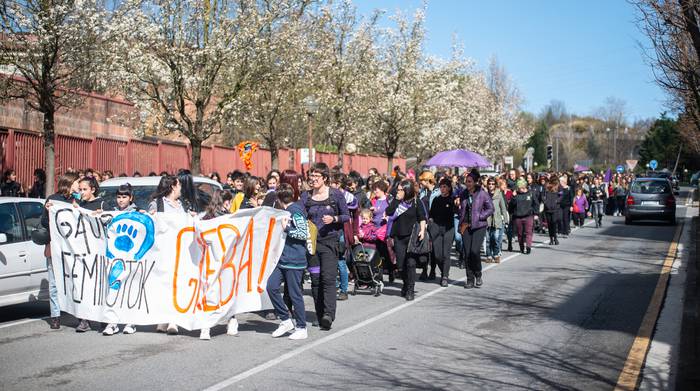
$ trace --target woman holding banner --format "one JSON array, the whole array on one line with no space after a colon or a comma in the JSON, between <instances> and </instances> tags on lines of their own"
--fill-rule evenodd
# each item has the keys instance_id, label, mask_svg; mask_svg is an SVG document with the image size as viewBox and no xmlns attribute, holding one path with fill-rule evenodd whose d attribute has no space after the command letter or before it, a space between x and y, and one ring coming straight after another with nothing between
<instances>
[{"instance_id":1,"label":"woman holding banner","mask_svg":"<svg viewBox=\"0 0 700 391\"><path fill-rule=\"evenodd\" d=\"M169 175L161 178L160 182L154 194L148 208L149 213L154 214L157 212L172 213L178 213L185 214L186 212L180 199L182 188L178 177ZM178 327L174 322L167 324L158 324L156 330L159 332L166 332L170 335L174 335L178 334Z\"/></svg>"},{"instance_id":2,"label":"woman holding banner","mask_svg":"<svg viewBox=\"0 0 700 391\"><path fill-rule=\"evenodd\" d=\"M45 205L45 209L42 215L41 224L48 232L49 228L49 217L48 210L52 205L52 201L68 202L66 203L76 202L79 197L79 176L71 171L60 176L58 180L57 192L49 196ZM50 243L46 243L44 252L47 263L49 291L50 317L50 328L54 330L60 329L60 318L61 312L58 300L58 289L57 291L55 276L51 260L51 252Z\"/></svg>"}]
</instances>

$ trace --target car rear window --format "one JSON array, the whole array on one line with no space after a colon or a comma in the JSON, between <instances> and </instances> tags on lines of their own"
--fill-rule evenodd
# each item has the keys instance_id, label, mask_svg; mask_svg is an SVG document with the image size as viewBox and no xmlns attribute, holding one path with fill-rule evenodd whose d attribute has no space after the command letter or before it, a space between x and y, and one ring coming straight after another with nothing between
<instances>
[{"instance_id":1,"label":"car rear window","mask_svg":"<svg viewBox=\"0 0 700 391\"><path fill-rule=\"evenodd\" d=\"M156 186L133 186L132 190L134 193L134 202L139 209L147 210L150 202L151 196L156 190ZM108 186L100 188L100 195L103 199L105 203L105 210L115 210L116 206L116 193L118 189L118 186Z\"/></svg>"},{"instance_id":2,"label":"car rear window","mask_svg":"<svg viewBox=\"0 0 700 391\"><path fill-rule=\"evenodd\" d=\"M671 191L668 181L664 180L652 180L650 181L637 181L633 182L630 190L632 193L645 194L663 194L670 193Z\"/></svg>"}]
</instances>

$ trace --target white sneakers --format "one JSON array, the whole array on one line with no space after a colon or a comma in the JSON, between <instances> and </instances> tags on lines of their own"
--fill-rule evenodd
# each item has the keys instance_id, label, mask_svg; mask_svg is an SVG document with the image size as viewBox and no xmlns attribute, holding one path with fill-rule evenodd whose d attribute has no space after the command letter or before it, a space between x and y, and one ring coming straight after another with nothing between
<instances>
[{"instance_id":1,"label":"white sneakers","mask_svg":"<svg viewBox=\"0 0 700 391\"><path fill-rule=\"evenodd\" d=\"M295 328L295 331L289 337L290 340L302 340L307 338L308 336L307 329L305 328Z\"/></svg>"},{"instance_id":2,"label":"white sneakers","mask_svg":"<svg viewBox=\"0 0 700 391\"><path fill-rule=\"evenodd\" d=\"M111 323L107 325L103 331L103 335L108 336L114 335L114 334L119 332L119 329L117 324Z\"/></svg>"},{"instance_id":3,"label":"white sneakers","mask_svg":"<svg viewBox=\"0 0 700 391\"><path fill-rule=\"evenodd\" d=\"M111 323L107 325L103 331L103 335L110 336L119 333L119 328L117 324ZM131 324L126 324L123 330L124 335L125 334L134 334L136 331L135 326Z\"/></svg>"},{"instance_id":4,"label":"white sneakers","mask_svg":"<svg viewBox=\"0 0 700 391\"><path fill-rule=\"evenodd\" d=\"M210 340L211 338L210 333L210 329L208 328L202 328L200 332L200 335L199 339L202 340Z\"/></svg>"},{"instance_id":5,"label":"white sneakers","mask_svg":"<svg viewBox=\"0 0 700 391\"><path fill-rule=\"evenodd\" d=\"M272 333L272 337L274 338L278 338L295 329L294 325L291 319L288 319L281 322L276 330Z\"/></svg>"},{"instance_id":6,"label":"white sneakers","mask_svg":"<svg viewBox=\"0 0 700 391\"><path fill-rule=\"evenodd\" d=\"M176 324L172 323L168 323L166 331L168 335L176 335L178 334L179 330Z\"/></svg>"},{"instance_id":7,"label":"white sneakers","mask_svg":"<svg viewBox=\"0 0 700 391\"><path fill-rule=\"evenodd\" d=\"M228 321L227 330L227 335L234 336L238 334L238 322L236 318L232 318Z\"/></svg>"},{"instance_id":8,"label":"white sneakers","mask_svg":"<svg viewBox=\"0 0 700 391\"><path fill-rule=\"evenodd\" d=\"M290 318L286 320L281 322L276 330L272 334L272 338L277 338L282 336L291 331L295 331L289 336L289 339L294 340L300 340L308 338L307 328L295 328L294 324Z\"/></svg>"}]
</instances>

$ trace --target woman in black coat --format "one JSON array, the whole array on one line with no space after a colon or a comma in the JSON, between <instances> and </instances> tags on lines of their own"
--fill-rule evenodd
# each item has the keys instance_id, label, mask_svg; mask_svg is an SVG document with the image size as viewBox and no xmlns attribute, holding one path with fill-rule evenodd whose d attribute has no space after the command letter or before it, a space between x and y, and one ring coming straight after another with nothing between
<instances>
[{"instance_id":1,"label":"woman in black coat","mask_svg":"<svg viewBox=\"0 0 700 391\"><path fill-rule=\"evenodd\" d=\"M410 238L415 224L419 224L418 240L421 241L425 237L426 225L426 216L423 206L418 204L415 188L415 184L411 179L401 180L396 189L396 196L389 205L385 212L387 216L390 216L388 229L389 235L394 239L394 250L397 262L397 266L402 273L403 283L401 294L407 301L414 300L414 291L416 275L416 267L418 255L410 253L408 250Z\"/></svg>"}]
</instances>

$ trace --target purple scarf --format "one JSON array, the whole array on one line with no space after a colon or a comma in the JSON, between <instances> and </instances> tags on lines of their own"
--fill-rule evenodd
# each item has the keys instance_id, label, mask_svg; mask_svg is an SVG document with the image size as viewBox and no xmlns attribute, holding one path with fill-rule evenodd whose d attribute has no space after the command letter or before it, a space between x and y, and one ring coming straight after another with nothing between
<instances>
[{"instance_id":1,"label":"purple scarf","mask_svg":"<svg viewBox=\"0 0 700 391\"><path fill-rule=\"evenodd\" d=\"M392 230L393 222L402 214L408 209L412 206L412 203L402 201L397 208L392 216L389 217L387 225L387 236L391 235Z\"/></svg>"}]
</instances>

